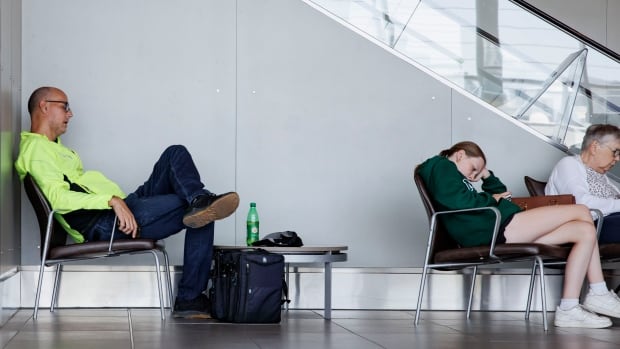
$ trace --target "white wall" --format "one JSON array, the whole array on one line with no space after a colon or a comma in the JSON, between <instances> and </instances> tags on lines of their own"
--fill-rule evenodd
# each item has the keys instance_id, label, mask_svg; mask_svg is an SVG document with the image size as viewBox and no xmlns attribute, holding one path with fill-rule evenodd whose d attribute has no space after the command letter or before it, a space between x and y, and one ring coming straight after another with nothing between
<instances>
[{"instance_id":1,"label":"white wall","mask_svg":"<svg viewBox=\"0 0 620 349\"><path fill-rule=\"evenodd\" d=\"M257 201L263 234L275 231L296 230L307 244L349 244L349 267L409 267L422 265L427 221L411 176L414 165L465 137L477 141L487 149L491 164L517 195L525 195L522 177L526 174L544 179L561 152L444 84L298 1L283 0L193 1L174 2L162 0L88 2L77 0L24 0L23 5L23 104L33 89L44 84L62 87L68 94L75 115L62 142L80 152L86 168L100 169L130 192L145 179L164 145L181 142L190 148L209 188L215 191L238 190L243 201L235 218L216 223L216 244L242 244L245 238L245 216L249 201ZM22 205L23 265L38 264L38 236L30 207L25 199ZM182 233L168 242L173 264L182 264ZM23 129L29 128L28 115L23 112Z\"/></svg>"},{"instance_id":2,"label":"white wall","mask_svg":"<svg viewBox=\"0 0 620 349\"><path fill-rule=\"evenodd\" d=\"M23 2L23 105L33 89L43 85L59 86L68 94L74 114L63 142L81 155L85 168L99 169L118 182L125 191L131 192L147 178L154 162L168 144L184 144L192 151L204 181L212 191L221 192L235 189L236 108L235 71L235 1L184 1L182 6L166 0L123 1L117 0L100 2L72 0L51 2L34 0ZM24 248L24 264L33 264L39 260L38 238L29 203L25 199L22 206L24 231L22 237ZM235 219L217 222L217 243L235 242ZM171 239L174 263L181 264L182 234ZM25 109L23 115L23 129L29 129L29 118Z\"/></svg>"},{"instance_id":3,"label":"white wall","mask_svg":"<svg viewBox=\"0 0 620 349\"><path fill-rule=\"evenodd\" d=\"M33 89L42 85L57 85L68 93L75 116L62 142L80 152L86 167L102 170L129 192L145 179L162 148L171 143L184 143L190 148L208 186L215 191L238 190L243 204L236 217L216 223L216 244L244 244L247 203L257 201L263 234L288 228L299 232L307 244L348 244L350 260L334 273L334 308L397 309L414 307L419 274L407 267L421 267L426 241L427 219L410 175L416 164L463 138L477 141L486 151L490 165L516 195L527 195L522 181L525 174L544 179L563 153L495 112L330 19L300 1L284 0L191 1L143 0L111 0L104 2L72 0L23 0L23 79L22 106ZM38 228L26 197L21 204L22 252L21 305L31 307L39 257ZM61 306L115 306L156 305L156 294L140 295L124 281L131 275L134 285L149 277L118 272L123 297L103 293L94 300L70 292L60 299ZM294 306L321 308L322 276L310 270L296 274ZM498 276L498 299L474 308L513 310L523 288ZM183 233L167 240L173 264L182 264ZM450 303L440 296L433 308L459 308L464 298L450 294ZM464 287L462 275L445 275L448 286ZM65 281L80 283L87 276L79 271L67 274ZM88 273L92 289L110 280ZM21 126L28 130L30 121L24 107ZM118 258L118 264L135 263L128 258ZM562 280L556 279L550 288L558 290ZM440 282L434 292L449 291Z\"/></svg>"}]
</instances>

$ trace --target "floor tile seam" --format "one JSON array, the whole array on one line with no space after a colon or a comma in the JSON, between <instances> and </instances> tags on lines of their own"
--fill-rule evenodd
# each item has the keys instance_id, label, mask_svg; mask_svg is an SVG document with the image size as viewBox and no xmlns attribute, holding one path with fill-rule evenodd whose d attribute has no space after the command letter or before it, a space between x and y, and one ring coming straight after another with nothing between
<instances>
[{"instance_id":1,"label":"floor tile seam","mask_svg":"<svg viewBox=\"0 0 620 349\"><path fill-rule=\"evenodd\" d=\"M58 329L49 328L43 330L39 329L35 330L26 330L18 331L18 334L34 334L38 333L43 334L59 334L57 333L66 334L80 334L84 333L103 334L128 334L128 331L126 329L120 330L122 329L114 330L109 330L91 329L93 328L85 329L78 329L80 330L72 329L63 329L60 333Z\"/></svg>"},{"instance_id":2,"label":"floor tile seam","mask_svg":"<svg viewBox=\"0 0 620 349\"><path fill-rule=\"evenodd\" d=\"M456 327L453 325L443 324L437 321L433 321L431 320L430 322L435 325L444 328L448 329L459 335L464 335L472 338L476 338L478 337L474 334L470 334L467 330L460 329Z\"/></svg>"},{"instance_id":3,"label":"floor tile seam","mask_svg":"<svg viewBox=\"0 0 620 349\"><path fill-rule=\"evenodd\" d=\"M6 348L20 333L21 332L25 329L27 325L30 321L34 321L34 320L32 313L29 317L22 322L20 327L15 329L13 335L7 341L4 347L2 348ZM5 324L5 325L9 323L9 321L13 320L17 314L19 312L14 312L16 313L12 314Z\"/></svg>"},{"instance_id":4,"label":"floor tile seam","mask_svg":"<svg viewBox=\"0 0 620 349\"><path fill-rule=\"evenodd\" d=\"M1 327L0 325L0 329L4 328L9 325L9 323L17 322L17 316L19 312L20 311L13 313ZM32 320L32 314L20 321L21 323L19 327L14 329L15 331L19 331L25 327L28 322Z\"/></svg>"},{"instance_id":5,"label":"floor tile seam","mask_svg":"<svg viewBox=\"0 0 620 349\"><path fill-rule=\"evenodd\" d=\"M365 336L350 329L346 327L342 324L338 322L338 319L332 319L328 321L330 321L334 324L351 334L360 338L368 342L376 345L380 348L387 349L387 347L385 347L379 343Z\"/></svg>"},{"instance_id":6,"label":"floor tile seam","mask_svg":"<svg viewBox=\"0 0 620 349\"><path fill-rule=\"evenodd\" d=\"M16 338L19 333L19 331L17 330L13 330L14 334L7 340L5 344L2 348L6 348L11 342L14 338Z\"/></svg>"},{"instance_id":7,"label":"floor tile seam","mask_svg":"<svg viewBox=\"0 0 620 349\"><path fill-rule=\"evenodd\" d=\"M330 319L324 319L325 321L329 321L344 330L357 336L361 337L374 343L374 342L362 336L350 329L344 326L345 325L340 323L337 321L342 319L336 319L332 318ZM319 311L316 310L312 310L310 311L320 316L322 316ZM379 345L380 344L375 343L375 344Z\"/></svg>"}]
</instances>

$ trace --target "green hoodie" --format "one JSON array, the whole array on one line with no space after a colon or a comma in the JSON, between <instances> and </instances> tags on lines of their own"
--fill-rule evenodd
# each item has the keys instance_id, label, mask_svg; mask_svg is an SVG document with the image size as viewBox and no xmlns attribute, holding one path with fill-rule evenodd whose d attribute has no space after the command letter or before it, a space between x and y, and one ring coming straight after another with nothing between
<instances>
[{"instance_id":1,"label":"green hoodie","mask_svg":"<svg viewBox=\"0 0 620 349\"><path fill-rule=\"evenodd\" d=\"M499 209L501 216L501 225L514 214L521 211L517 205L507 200L501 199L497 202L491 194L506 192L508 188L491 172L490 176L482 182L482 192L478 192L465 177L458 170L455 163L443 156L435 156L422 163L417 170L426 185L432 199L438 210L453 210L492 206ZM462 246L472 246L487 245L491 243L495 215L489 209L474 213L442 215L441 220L450 235Z\"/></svg>"},{"instance_id":2,"label":"green hoodie","mask_svg":"<svg viewBox=\"0 0 620 349\"><path fill-rule=\"evenodd\" d=\"M52 209L56 211L55 217L75 242L81 243L85 238L77 231L71 228L61 215L83 209L111 209L108 203L114 195L123 199L127 197L117 184L105 177L102 173L95 171L84 171L82 163L77 153L61 144L60 137L54 142L49 140L45 135L22 131L19 154L15 163L15 167L22 181L28 172L36 182L51 205ZM71 185L75 189L76 184L81 191L71 190Z\"/></svg>"}]
</instances>

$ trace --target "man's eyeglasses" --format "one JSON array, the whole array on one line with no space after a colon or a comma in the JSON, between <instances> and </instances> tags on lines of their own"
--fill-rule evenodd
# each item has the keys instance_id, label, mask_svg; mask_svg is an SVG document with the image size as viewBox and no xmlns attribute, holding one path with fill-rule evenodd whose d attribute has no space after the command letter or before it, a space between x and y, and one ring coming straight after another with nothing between
<instances>
[{"instance_id":1,"label":"man's eyeglasses","mask_svg":"<svg viewBox=\"0 0 620 349\"><path fill-rule=\"evenodd\" d=\"M602 144L606 147L611 151L614 157L620 157L620 149L614 149L607 145L608 144Z\"/></svg>"},{"instance_id":2,"label":"man's eyeglasses","mask_svg":"<svg viewBox=\"0 0 620 349\"><path fill-rule=\"evenodd\" d=\"M64 105L65 112L67 112L71 111L71 109L68 101L52 100L46 100L46 102L59 103L65 104Z\"/></svg>"}]
</instances>

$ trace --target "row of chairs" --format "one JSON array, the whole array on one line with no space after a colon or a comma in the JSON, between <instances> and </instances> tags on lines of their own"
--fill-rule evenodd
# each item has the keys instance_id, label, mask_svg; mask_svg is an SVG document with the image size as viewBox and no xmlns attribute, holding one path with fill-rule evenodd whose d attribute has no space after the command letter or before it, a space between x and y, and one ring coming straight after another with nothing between
<instances>
[{"instance_id":1,"label":"row of chairs","mask_svg":"<svg viewBox=\"0 0 620 349\"><path fill-rule=\"evenodd\" d=\"M448 211L439 211L435 208L424 183L418 174L414 174L414 179L428 216L430 227L415 316L415 325L419 323L421 309L427 276L431 269L442 270L459 270L471 268L472 272L466 316L470 317L474 289L479 266L529 261L533 262L526 308L526 320L529 316L537 272L540 277L540 287L544 330L548 329L546 298L546 287L544 275L545 267L565 263L570 251L568 247L532 243L516 244L496 244L495 239L499 226L499 212L496 208L490 207L475 209ZM39 224L41 241L41 260L34 307L33 318L37 318L45 268L56 266L50 311L54 311L57 304L62 268L64 264L83 260L113 257L122 255L151 254L154 258L160 304L161 318L165 319L165 302L158 254L163 255L164 269L169 306L173 304L173 293L168 255L163 244L151 239L125 239L117 240L103 241L86 242L81 244L67 244L67 234L58 224L53 217L54 213L49 203L32 177L28 174L24 180L24 186L27 196L33 207ZM494 211L496 217L493 240L490 246L460 247L447 233L438 220L438 216L482 209ZM620 261L620 244L605 244L600 246L602 263L615 263ZM524 178L526 187L531 196L543 195L546 183L527 176Z\"/></svg>"},{"instance_id":2,"label":"row of chairs","mask_svg":"<svg viewBox=\"0 0 620 349\"><path fill-rule=\"evenodd\" d=\"M565 263L570 251L570 247L532 243L504 244L496 244L496 237L499 229L500 215L498 210L493 207L447 211L439 211L435 206L421 177L415 172L414 179L428 217L430 226L422 275L419 289L415 320L416 326L419 321L427 276L430 270L457 270L472 269L466 316L470 317L474 288L479 266L488 265L507 265L529 261L533 263L526 306L525 319L529 319L532 299L536 277L540 276L540 289L544 331L548 330L546 295L546 286L544 274L545 267L561 265ZM461 247L450 236L437 219L444 215L480 210L489 210L495 213L495 225L491 246ZM620 260L620 244L608 244L599 246L603 263L613 263ZM526 176L524 180L530 196L544 195L545 183ZM602 213L597 210L592 210L597 217L602 217ZM597 229L599 230L603 219L598 219Z\"/></svg>"}]
</instances>

